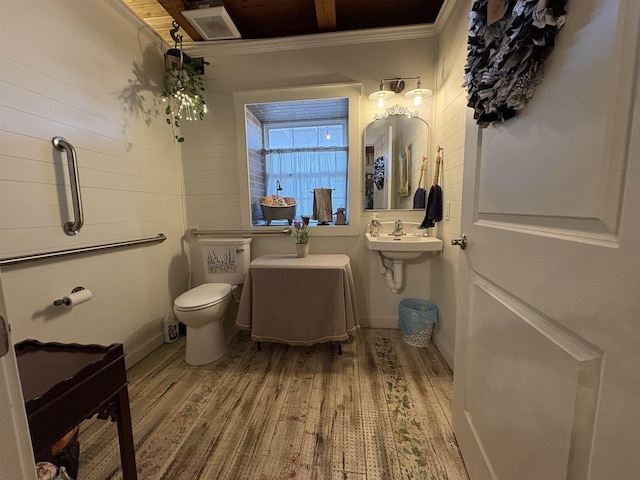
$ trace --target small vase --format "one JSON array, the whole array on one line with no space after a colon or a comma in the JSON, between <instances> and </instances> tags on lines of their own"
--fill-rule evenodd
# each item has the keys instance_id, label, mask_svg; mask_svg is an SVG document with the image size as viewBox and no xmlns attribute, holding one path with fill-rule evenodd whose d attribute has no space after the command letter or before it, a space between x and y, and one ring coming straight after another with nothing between
<instances>
[{"instance_id":1,"label":"small vase","mask_svg":"<svg viewBox=\"0 0 640 480\"><path fill-rule=\"evenodd\" d=\"M309 249L309 243L301 244L296 244L296 253L297 257L307 257Z\"/></svg>"}]
</instances>

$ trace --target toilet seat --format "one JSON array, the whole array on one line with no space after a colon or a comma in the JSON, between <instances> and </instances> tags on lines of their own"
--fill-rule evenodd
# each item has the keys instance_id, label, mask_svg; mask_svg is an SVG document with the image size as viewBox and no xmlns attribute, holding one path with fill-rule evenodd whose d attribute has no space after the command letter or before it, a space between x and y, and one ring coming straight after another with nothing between
<instances>
[{"instance_id":1,"label":"toilet seat","mask_svg":"<svg viewBox=\"0 0 640 480\"><path fill-rule=\"evenodd\" d=\"M179 311L185 312L201 310L218 304L224 301L231 295L232 287L230 284L218 283L207 283L191 289L177 297L174 303L174 308Z\"/></svg>"}]
</instances>

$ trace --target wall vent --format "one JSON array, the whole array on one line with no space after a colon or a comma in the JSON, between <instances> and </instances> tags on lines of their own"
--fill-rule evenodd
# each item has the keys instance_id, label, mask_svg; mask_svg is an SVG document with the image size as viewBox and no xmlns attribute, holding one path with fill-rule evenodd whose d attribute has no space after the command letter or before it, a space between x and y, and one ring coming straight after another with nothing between
<instances>
[{"instance_id":1,"label":"wall vent","mask_svg":"<svg viewBox=\"0 0 640 480\"><path fill-rule=\"evenodd\" d=\"M240 38L242 37L232 20L223 6L216 7L204 8L183 11L182 14L200 34L206 40L218 40Z\"/></svg>"}]
</instances>

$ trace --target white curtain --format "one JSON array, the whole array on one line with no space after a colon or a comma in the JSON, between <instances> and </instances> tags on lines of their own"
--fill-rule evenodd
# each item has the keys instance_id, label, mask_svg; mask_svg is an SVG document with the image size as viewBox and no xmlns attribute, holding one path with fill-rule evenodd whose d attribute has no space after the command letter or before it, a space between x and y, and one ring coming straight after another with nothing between
<instances>
[{"instance_id":1,"label":"white curtain","mask_svg":"<svg viewBox=\"0 0 640 480\"><path fill-rule=\"evenodd\" d=\"M266 182L268 194L279 194L284 197L295 197L297 202L296 217L305 215L311 216L313 211L313 189L318 188L332 188L332 199L333 213L340 207L347 209L347 147L316 148L302 148L265 150L266 168ZM275 191L278 180L283 188L280 192Z\"/></svg>"}]
</instances>

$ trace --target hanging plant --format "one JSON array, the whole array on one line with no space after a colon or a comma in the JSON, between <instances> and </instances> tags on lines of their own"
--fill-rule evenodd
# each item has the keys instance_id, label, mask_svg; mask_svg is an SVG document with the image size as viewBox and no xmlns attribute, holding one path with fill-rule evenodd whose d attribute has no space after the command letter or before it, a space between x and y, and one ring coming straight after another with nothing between
<instances>
[{"instance_id":1,"label":"hanging plant","mask_svg":"<svg viewBox=\"0 0 640 480\"><path fill-rule=\"evenodd\" d=\"M207 109L203 95L205 90L204 83L201 76L204 72L204 66L209 64L202 58L191 58L183 52L182 47L183 36L178 34L179 24L174 20L170 34L175 42L174 48L168 50L165 55L165 70L162 95L167 104L165 111L167 116L166 121L176 132L180 127L181 120L203 120ZM184 142L184 137L175 135L177 142Z\"/></svg>"},{"instance_id":2,"label":"hanging plant","mask_svg":"<svg viewBox=\"0 0 640 480\"><path fill-rule=\"evenodd\" d=\"M200 74L182 54L179 61L167 61L164 77L163 100L167 102L165 110L167 124L171 125L175 130L179 129L181 120L203 120L207 109L203 95L205 90L204 83ZM176 141L184 142L184 137L175 135ZM166 58L171 58L168 54Z\"/></svg>"}]
</instances>

